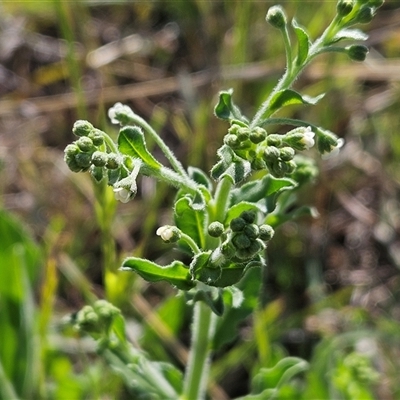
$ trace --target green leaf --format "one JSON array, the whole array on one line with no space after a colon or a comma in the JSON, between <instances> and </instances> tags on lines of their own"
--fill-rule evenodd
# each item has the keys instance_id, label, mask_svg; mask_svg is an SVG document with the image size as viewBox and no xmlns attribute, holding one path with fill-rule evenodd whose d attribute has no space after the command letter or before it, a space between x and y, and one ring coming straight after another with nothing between
<instances>
[{"instance_id":1,"label":"green leaf","mask_svg":"<svg viewBox=\"0 0 400 400\"><path fill-rule=\"evenodd\" d=\"M292 25L296 34L298 42L298 52L296 60L296 64L298 65L302 65L306 60L308 56L310 44L310 39L308 34L304 28L299 25L295 19L292 20Z\"/></svg>"},{"instance_id":2,"label":"green leaf","mask_svg":"<svg viewBox=\"0 0 400 400\"><path fill-rule=\"evenodd\" d=\"M271 100L270 105L268 112L270 116L275 112L281 108L285 106L299 104L313 105L317 103L320 99L324 97L324 94L315 97L311 97L306 95L302 95L294 90L289 89L285 89L276 93Z\"/></svg>"},{"instance_id":3,"label":"green leaf","mask_svg":"<svg viewBox=\"0 0 400 400\"><path fill-rule=\"evenodd\" d=\"M251 171L251 163L248 161L236 155L230 147L224 144L217 152L217 153L221 160L212 168L211 173L212 178L218 181L222 179L225 176L229 176L234 184L238 184L250 175Z\"/></svg>"},{"instance_id":4,"label":"green leaf","mask_svg":"<svg viewBox=\"0 0 400 400\"><path fill-rule=\"evenodd\" d=\"M190 270L193 278L198 280L210 286L221 287L225 287L233 285L239 282L245 273L247 265L246 263L240 263L229 261L223 267L223 268L212 265L209 261L211 253L210 251L196 255L193 259L190 266Z\"/></svg>"},{"instance_id":5,"label":"green leaf","mask_svg":"<svg viewBox=\"0 0 400 400\"><path fill-rule=\"evenodd\" d=\"M264 212L264 213L274 211L278 197L284 191L293 189L298 185L295 181L289 178L276 178L269 174L267 174L260 180L248 182L239 188L232 190L231 205L233 206L242 202L256 204L257 208Z\"/></svg>"},{"instance_id":6,"label":"green leaf","mask_svg":"<svg viewBox=\"0 0 400 400\"><path fill-rule=\"evenodd\" d=\"M219 94L219 100L217 104L214 109L214 112L217 117L224 120L230 120L228 121L237 120L247 123L249 121L241 113L240 109L233 103L232 98L233 89L226 91L221 91Z\"/></svg>"},{"instance_id":7,"label":"green leaf","mask_svg":"<svg viewBox=\"0 0 400 400\"><path fill-rule=\"evenodd\" d=\"M343 29L336 33L336 34L332 39L331 43L335 43L342 40L347 40L364 41L368 39L368 35L362 31L358 29Z\"/></svg>"},{"instance_id":8,"label":"green leaf","mask_svg":"<svg viewBox=\"0 0 400 400\"><path fill-rule=\"evenodd\" d=\"M204 186L210 191L212 190L213 186L212 182L209 178L205 173L204 171L198 168L189 166L188 169L188 173L189 177L195 181L197 183Z\"/></svg>"},{"instance_id":9,"label":"green leaf","mask_svg":"<svg viewBox=\"0 0 400 400\"><path fill-rule=\"evenodd\" d=\"M304 360L296 357L286 357L278 362L273 368L261 368L257 375L253 378L252 385L252 394L260 393L267 389L277 389L288 382L296 375L307 370L309 367L308 363Z\"/></svg>"},{"instance_id":10,"label":"green leaf","mask_svg":"<svg viewBox=\"0 0 400 400\"><path fill-rule=\"evenodd\" d=\"M128 257L123 263L120 270L133 271L139 274L143 278L149 282L156 282L164 280L182 290L188 290L194 286L188 269L181 261L175 261L166 266L161 266L151 261L135 257Z\"/></svg>"},{"instance_id":11,"label":"green leaf","mask_svg":"<svg viewBox=\"0 0 400 400\"><path fill-rule=\"evenodd\" d=\"M157 170L163 166L151 155L147 148L143 132L141 128L136 126L126 126L121 129L119 133L118 140L118 147L121 153L128 155L134 158L138 158L140 159L149 166Z\"/></svg>"},{"instance_id":12,"label":"green leaf","mask_svg":"<svg viewBox=\"0 0 400 400\"><path fill-rule=\"evenodd\" d=\"M175 204L174 213L174 218L176 226L183 232L191 237L195 241L197 245L201 248L205 246L205 238L204 234L205 220L205 216L204 207L196 207L193 199L191 195L186 194L176 200Z\"/></svg>"},{"instance_id":13,"label":"green leaf","mask_svg":"<svg viewBox=\"0 0 400 400\"><path fill-rule=\"evenodd\" d=\"M238 203L237 203L230 207L226 215L225 222L226 226L233 219L239 217L242 212L247 211L255 211L256 213L260 211L263 212L265 208L261 207L260 207L256 204L250 202L242 201Z\"/></svg>"}]
</instances>

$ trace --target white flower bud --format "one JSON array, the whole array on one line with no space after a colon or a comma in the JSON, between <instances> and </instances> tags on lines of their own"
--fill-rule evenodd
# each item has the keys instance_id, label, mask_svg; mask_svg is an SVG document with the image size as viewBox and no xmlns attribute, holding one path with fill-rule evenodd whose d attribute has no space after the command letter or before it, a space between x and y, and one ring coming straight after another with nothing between
<instances>
[{"instance_id":1,"label":"white flower bud","mask_svg":"<svg viewBox=\"0 0 400 400\"><path fill-rule=\"evenodd\" d=\"M160 236L163 241L168 243L175 242L180 239L180 233L179 229L174 226L166 225L158 228L156 232L157 235Z\"/></svg>"},{"instance_id":2,"label":"white flower bud","mask_svg":"<svg viewBox=\"0 0 400 400\"><path fill-rule=\"evenodd\" d=\"M126 203L130 200L131 196L131 192L127 189L123 187L114 187L113 189L116 200L123 202L121 203Z\"/></svg>"},{"instance_id":3,"label":"white flower bud","mask_svg":"<svg viewBox=\"0 0 400 400\"><path fill-rule=\"evenodd\" d=\"M321 158L325 160L337 156L341 148L343 147L344 143L344 139L340 138L339 138L336 145L331 145L330 151L329 152L325 152L321 154Z\"/></svg>"},{"instance_id":4,"label":"white flower bud","mask_svg":"<svg viewBox=\"0 0 400 400\"><path fill-rule=\"evenodd\" d=\"M312 147L313 147L315 143L314 136L315 138L315 133L312 131L310 126L308 126L304 131L304 135L301 141L301 142L305 147L306 150L308 150Z\"/></svg>"}]
</instances>

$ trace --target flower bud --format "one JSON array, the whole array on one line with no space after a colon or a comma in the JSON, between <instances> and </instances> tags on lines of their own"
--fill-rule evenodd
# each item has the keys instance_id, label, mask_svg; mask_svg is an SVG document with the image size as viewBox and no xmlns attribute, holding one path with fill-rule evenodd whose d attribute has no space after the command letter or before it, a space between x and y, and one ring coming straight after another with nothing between
<instances>
[{"instance_id":1,"label":"flower bud","mask_svg":"<svg viewBox=\"0 0 400 400\"><path fill-rule=\"evenodd\" d=\"M64 151L65 157L72 158L74 158L80 151L80 150L76 144L74 143L72 144L67 145Z\"/></svg>"},{"instance_id":2,"label":"flower bud","mask_svg":"<svg viewBox=\"0 0 400 400\"><path fill-rule=\"evenodd\" d=\"M160 236L163 241L167 243L174 243L178 241L181 237L181 233L179 229L177 227L173 226L165 225L166 226L159 227L156 232L157 235Z\"/></svg>"},{"instance_id":3,"label":"flower bud","mask_svg":"<svg viewBox=\"0 0 400 400\"><path fill-rule=\"evenodd\" d=\"M114 318L120 314L120 310L107 301L105 300L97 300L94 304L94 309L97 314L99 321L100 324L102 325L103 329L107 330L111 324Z\"/></svg>"},{"instance_id":4,"label":"flower bud","mask_svg":"<svg viewBox=\"0 0 400 400\"><path fill-rule=\"evenodd\" d=\"M115 124L127 125L132 122L133 117L134 119L134 114L132 110L128 106L121 104L123 103L117 102L113 107L109 109L108 114L109 117L112 123Z\"/></svg>"},{"instance_id":5,"label":"flower bud","mask_svg":"<svg viewBox=\"0 0 400 400\"><path fill-rule=\"evenodd\" d=\"M220 247L221 252L227 259L231 258L235 255L236 251L235 247L234 247L230 241L226 241L228 242L224 242Z\"/></svg>"},{"instance_id":6,"label":"flower bud","mask_svg":"<svg viewBox=\"0 0 400 400\"><path fill-rule=\"evenodd\" d=\"M259 235L259 227L255 224L249 224L244 227L243 232L245 235L251 239L256 239Z\"/></svg>"},{"instance_id":7,"label":"flower bud","mask_svg":"<svg viewBox=\"0 0 400 400\"><path fill-rule=\"evenodd\" d=\"M76 320L76 325L78 329L87 332L100 332L101 330L99 324L99 320L98 316L92 306L86 305L77 313Z\"/></svg>"},{"instance_id":8,"label":"flower bud","mask_svg":"<svg viewBox=\"0 0 400 400\"><path fill-rule=\"evenodd\" d=\"M94 129L93 125L87 121L85 120L78 120L74 123L72 131L76 136L80 136L80 137L84 136L88 136Z\"/></svg>"},{"instance_id":9,"label":"flower bud","mask_svg":"<svg viewBox=\"0 0 400 400\"><path fill-rule=\"evenodd\" d=\"M119 168L120 164L120 159L117 154L111 153L109 155L108 153L108 157L107 161L106 166L108 169L115 169Z\"/></svg>"},{"instance_id":10,"label":"flower bud","mask_svg":"<svg viewBox=\"0 0 400 400\"><path fill-rule=\"evenodd\" d=\"M374 10L373 8L366 5L365 5L361 7L355 19L358 23L366 24L371 22L375 14Z\"/></svg>"},{"instance_id":11,"label":"flower bud","mask_svg":"<svg viewBox=\"0 0 400 400\"><path fill-rule=\"evenodd\" d=\"M255 223L254 222L256 218L256 214L254 211L250 210L249 210L241 213L240 217L244 220L249 224Z\"/></svg>"},{"instance_id":12,"label":"flower bud","mask_svg":"<svg viewBox=\"0 0 400 400\"><path fill-rule=\"evenodd\" d=\"M89 152L93 150L94 148L93 141L88 137L85 136L81 137L75 142L76 144L82 152Z\"/></svg>"},{"instance_id":13,"label":"flower bud","mask_svg":"<svg viewBox=\"0 0 400 400\"><path fill-rule=\"evenodd\" d=\"M93 142L93 143L96 147L101 146L104 142L104 138L102 134L97 130L95 130L88 135L88 136Z\"/></svg>"},{"instance_id":14,"label":"flower bud","mask_svg":"<svg viewBox=\"0 0 400 400\"><path fill-rule=\"evenodd\" d=\"M248 237L248 236L243 233L238 233L233 236L232 241L233 245L238 249L244 249L249 248L252 242Z\"/></svg>"},{"instance_id":15,"label":"flower bud","mask_svg":"<svg viewBox=\"0 0 400 400\"><path fill-rule=\"evenodd\" d=\"M344 140L339 138L333 133L327 130L320 129L318 132L318 144L317 142L318 149L321 154L322 158L325 159L329 158L338 154L340 149L344 144Z\"/></svg>"},{"instance_id":16,"label":"flower bud","mask_svg":"<svg viewBox=\"0 0 400 400\"><path fill-rule=\"evenodd\" d=\"M232 124L232 126L228 129L228 133L231 134L237 135L238 132L240 128L243 128L240 125L236 124Z\"/></svg>"},{"instance_id":17,"label":"flower bud","mask_svg":"<svg viewBox=\"0 0 400 400\"><path fill-rule=\"evenodd\" d=\"M92 164L97 167L103 167L107 164L108 160L108 155L104 152L99 151L95 151L92 155Z\"/></svg>"},{"instance_id":18,"label":"flower bud","mask_svg":"<svg viewBox=\"0 0 400 400\"><path fill-rule=\"evenodd\" d=\"M271 240L274 235L274 230L270 225L264 224L260 226L259 227L259 238L264 241L268 241Z\"/></svg>"},{"instance_id":19,"label":"flower bud","mask_svg":"<svg viewBox=\"0 0 400 400\"><path fill-rule=\"evenodd\" d=\"M237 131L237 135L238 139L242 142L248 139L249 139L250 134L251 132L249 128L245 127L240 127Z\"/></svg>"},{"instance_id":20,"label":"flower bud","mask_svg":"<svg viewBox=\"0 0 400 400\"><path fill-rule=\"evenodd\" d=\"M354 0L339 0L337 4L337 14L342 17L346 16L352 12L354 5Z\"/></svg>"},{"instance_id":21,"label":"flower bud","mask_svg":"<svg viewBox=\"0 0 400 400\"><path fill-rule=\"evenodd\" d=\"M347 54L349 58L355 61L359 61L361 62L365 60L367 55L369 51L368 47L367 47L363 45L351 45L344 48L347 50Z\"/></svg>"},{"instance_id":22,"label":"flower bud","mask_svg":"<svg viewBox=\"0 0 400 400\"><path fill-rule=\"evenodd\" d=\"M273 146L268 146L264 151L263 157L264 159L267 163L277 161L275 160L279 159L280 153L279 149L277 147Z\"/></svg>"},{"instance_id":23,"label":"flower bud","mask_svg":"<svg viewBox=\"0 0 400 400\"><path fill-rule=\"evenodd\" d=\"M242 231L245 226L246 226L246 222L243 218L239 217L231 220L230 225L230 227L233 232L237 232Z\"/></svg>"},{"instance_id":24,"label":"flower bud","mask_svg":"<svg viewBox=\"0 0 400 400\"><path fill-rule=\"evenodd\" d=\"M64 159L69 169L73 172L80 172L84 169L80 166L79 166L75 158L76 157L70 157L66 155L65 155Z\"/></svg>"},{"instance_id":25,"label":"flower bud","mask_svg":"<svg viewBox=\"0 0 400 400\"><path fill-rule=\"evenodd\" d=\"M287 22L287 18L285 14L284 10L280 5L277 5L270 7L266 15L266 21L272 25L274 27L278 29L282 29L286 26Z\"/></svg>"},{"instance_id":26,"label":"flower bud","mask_svg":"<svg viewBox=\"0 0 400 400\"><path fill-rule=\"evenodd\" d=\"M127 188L123 187L114 187L113 189L114 195L116 200L122 202L122 203L126 203L130 200L132 195L130 191Z\"/></svg>"},{"instance_id":27,"label":"flower bud","mask_svg":"<svg viewBox=\"0 0 400 400\"><path fill-rule=\"evenodd\" d=\"M267 136L267 142L268 146L280 147L282 144L282 136L277 134L272 134Z\"/></svg>"},{"instance_id":28,"label":"flower bud","mask_svg":"<svg viewBox=\"0 0 400 400\"><path fill-rule=\"evenodd\" d=\"M82 170L86 170L90 167L91 163L91 154L87 153L80 153L75 156L75 160L78 166L82 168Z\"/></svg>"},{"instance_id":29,"label":"flower bud","mask_svg":"<svg viewBox=\"0 0 400 400\"><path fill-rule=\"evenodd\" d=\"M283 140L284 142L294 149L300 151L304 150L308 150L313 147L315 143L314 139L315 133L311 129L311 127L299 127L291 131L284 135Z\"/></svg>"},{"instance_id":30,"label":"flower bud","mask_svg":"<svg viewBox=\"0 0 400 400\"><path fill-rule=\"evenodd\" d=\"M288 161L292 160L295 154L295 150L293 148L289 147L284 147L280 149L280 159L284 161Z\"/></svg>"},{"instance_id":31,"label":"flower bud","mask_svg":"<svg viewBox=\"0 0 400 400\"><path fill-rule=\"evenodd\" d=\"M224 232L224 226L221 222L215 221L216 222L212 222L208 227L208 231L209 235L213 237L217 237L221 236Z\"/></svg>"},{"instance_id":32,"label":"flower bud","mask_svg":"<svg viewBox=\"0 0 400 400\"><path fill-rule=\"evenodd\" d=\"M266 139L267 133L264 129L260 127L256 127L250 134L250 141L256 144L260 143Z\"/></svg>"},{"instance_id":33,"label":"flower bud","mask_svg":"<svg viewBox=\"0 0 400 400\"><path fill-rule=\"evenodd\" d=\"M241 143L239 139L236 135L232 134L226 134L224 138L224 143L228 146L233 149L237 149L240 147Z\"/></svg>"}]
</instances>

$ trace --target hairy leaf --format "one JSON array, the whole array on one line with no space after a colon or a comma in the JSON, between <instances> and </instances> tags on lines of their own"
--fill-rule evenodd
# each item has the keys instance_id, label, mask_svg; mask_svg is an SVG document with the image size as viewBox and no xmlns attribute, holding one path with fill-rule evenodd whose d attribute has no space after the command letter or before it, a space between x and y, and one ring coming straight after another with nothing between
<instances>
[{"instance_id":1,"label":"hairy leaf","mask_svg":"<svg viewBox=\"0 0 400 400\"><path fill-rule=\"evenodd\" d=\"M232 99L233 89L226 91L221 91L219 94L219 100L217 104L214 109L214 112L217 117L224 120L230 120L228 121L237 120L243 122L248 122L246 118L242 114L239 108L233 103Z\"/></svg>"},{"instance_id":2,"label":"hairy leaf","mask_svg":"<svg viewBox=\"0 0 400 400\"><path fill-rule=\"evenodd\" d=\"M218 151L217 153L221 160L212 168L211 173L212 178L216 180L221 180L225 176L229 176L233 183L235 184L239 183L249 176L251 172L251 163L248 161L236 155L231 148L224 144Z\"/></svg>"},{"instance_id":3,"label":"hairy leaf","mask_svg":"<svg viewBox=\"0 0 400 400\"><path fill-rule=\"evenodd\" d=\"M320 99L324 97L324 94L315 97L311 97L306 95L302 95L294 90L289 89L285 89L276 93L271 100L269 111L270 115L285 106L297 104L301 104L312 105L316 104Z\"/></svg>"},{"instance_id":4,"label":"hairy leaf","mask_svg":"<svg viewBox=\"0 0 400 400\"><path fill-rule=\"evenodd\" d=\"M292 20L292 25L296 34L298 42L298 52L296 60L296 64L298 65L302 65L307 58L309 51L310 44L310 40L309 36L307 32L304 28L299 25L295 19Z\"/></svg>"},{"instance_id":5,"label":"hairy leaf","mask_svg":"<svg viewBox=\"0 0 400 400\"><path fill-rule=\"evenodd\" d=\"M118 146L121 153L128 155L134 158L138 158L140 159L149 166L157 170L161 168L162 166L151 154L146 147L146 143L143 132L141 128L136 126L126 126L121 129L119 133L118 140Z\"/></svg>"},{"instance_id":6,"label":"hairy leaf","mask_svg":"<svg viewBox=\"0 0 400 400\"><path fill-rule=\"evenodd\" d=\"M192 282L189 270L181 261L175 261L166 266L161 266L151 261L135 257L128 257L123 263L120 270L132 271L136 272L143 278L149 282L156 282L164 280L182 290L188 290L194 286L194 282Z\"/></svg>"}]
</instances>

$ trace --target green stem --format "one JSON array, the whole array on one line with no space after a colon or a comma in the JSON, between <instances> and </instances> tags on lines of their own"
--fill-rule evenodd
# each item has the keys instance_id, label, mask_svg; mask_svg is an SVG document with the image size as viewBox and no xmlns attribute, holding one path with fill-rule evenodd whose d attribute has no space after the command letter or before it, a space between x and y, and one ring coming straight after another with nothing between
<instances>
[{"instance_id":1,"label":"green stem","mask_svg":"<svg viewBox=\"0 0 400 400\"><path fill-rule=\"evenodd\" d=\"M218 221L223 223L225 218L226 212L229 202L231 193L231 189L233 184L231 179L229 176L225 176L218 184L215 192L214 213L212 221Z\"/></svg>"},{"instance_id":2,"label":"green stem","mask_svg":"<svg viewBox=\"0 0 400 400\"><path fill-rule=\"evenodd\" d=\"M188 365L185 377L183 394L179 400L201 400L205 398L205 393L210 364L210 358L211 342L215 332L216 320L217 316L212 312L208 305L201 301L195 303L194 316L192 331L193 333Z\"/></svg>"}]
</instances>

